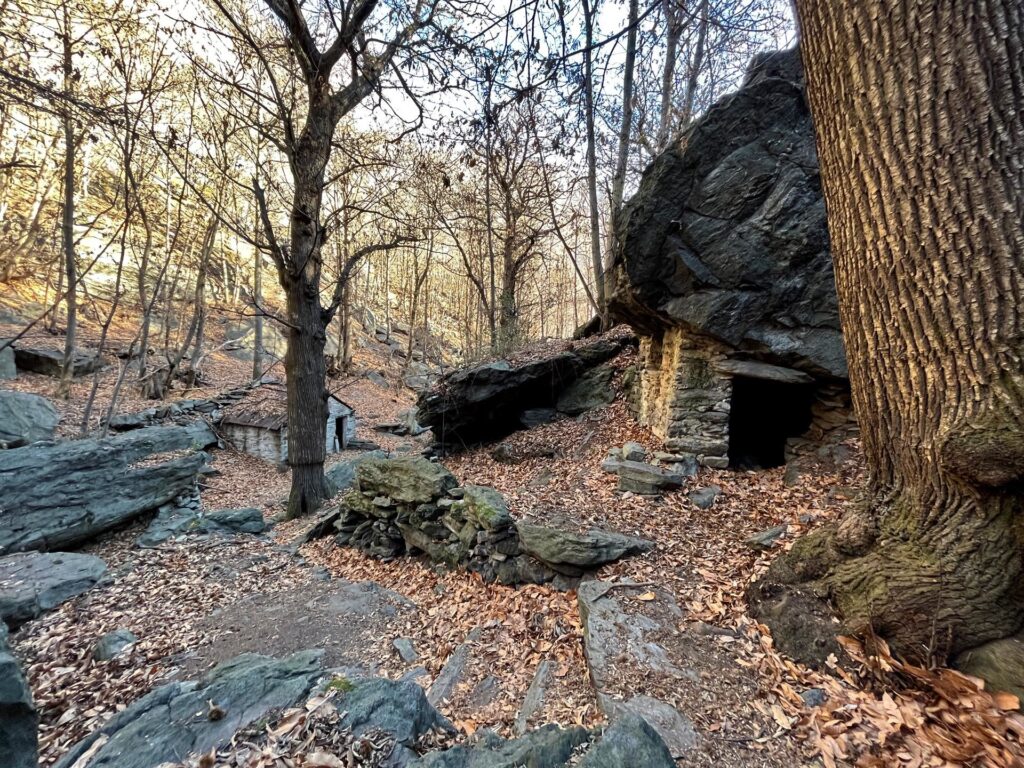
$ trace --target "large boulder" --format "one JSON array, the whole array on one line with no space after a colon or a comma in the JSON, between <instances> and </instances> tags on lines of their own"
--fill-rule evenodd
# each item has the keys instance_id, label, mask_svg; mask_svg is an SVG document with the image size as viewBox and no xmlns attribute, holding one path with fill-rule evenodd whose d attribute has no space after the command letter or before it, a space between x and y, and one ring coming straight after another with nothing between
<instances>
[{"instance_id":1,"label":"large boulder","mask_svg":"<svg viewBox=\"0 0 1024 768\"><path fill-rule=\"evenodd\" d=\"M59 415L55 407L45 398L31 394L14 391L0 390L0 448L14 448L40 441L51 440L59 420Z\"/></svg>"},{"instance_id":2,"label":"large boulder","mask_svg":"<svg viewBox=\"0 0 1024 768\"><path fill-rule=\"evenodd\" d=\"M524 362L517 363L501 360L456 370L443 376L427 391L419 396L417 421L432 430L443 450L457 450L467 445L499 439L521 428L523 412L554 408L562 395L577 379L611 359L634 340L633 336L619 332L560 351L530 357ZM588 391L564 400L560 408L579 413L578 407L592 407L607 401L607 380L610 376L610 368L607 373L595 374Z\"/></svg>"},{"instance_id":3,"label":"large boulder","mask_svg":"<svg viewBox=\"0 0 1024 768\"><path fill-rule=\"evenodd\" d=\"M86 591L103 579L107 570L106 564L99 558L88 554L56 552L52 553L26 552L12 554L0 557L0 620L14 628L35 617Z\"/></svg>"},{"instance_id":4,"label":"large boulder","mask_svg":"<svg viewBox=\"0 0 1024 768\"><path fill-rule=\"evenodd\" d=\"M17 368L54 377L61 377L63 370L64 356L63 352L51 349L23 347L19 344L15 349L15 359ZM75 350L72 355L72 371L74 376L89 374L98 370L103 367L103 360L99 355L82 352Z\"/></svg>"},{"instance_id":5,"label":"large boulder","mask_svg":"<svg viewBox=\"0 0 1024 768\"><path fill-rule=\"evenodd\" d=\"M117 436L38 444L0 452L0 554L34 549L49 550L76 545L161 506L193 488L198 473L209 457L200 450L218 441L209 426L201 422L189 426L148 427Z\"/></svg>"},{"instance_id":6,"label":"large boulder","mask_svg":"<svg viewBox=\"0 0 1024 768\"><path fill-rule=\"evenodd\" d=\"M201 754L228 743L238 730L266 717L273 712L304 701L321 675L321 651L302 651L282 660L251 654L243 655L217 666L201 680L194 682L173 682L155 689L118 714L73 747L56 763L56 768L153 768L164 763L176 763L191 754Z\"/></svg>"},{"instance_id":7,"label":"large boulder","mask_svg":"<svg viewBox=\"0 0 1024 768\"><path fill-rule=\"evenodd\" d=\"M799 51L795 49L758 56L740 90L715 104L679 144L656 158L645 172L636 194L624 207L617 230L622 233L610 272L610 312L646 335L657 337L665 327L678 326L713 338L756 359L821 375L843 377L847 375L811 115L807 106Z\"/></svg>"},{"instance_id":8,"label":"large boulder","mask_svg":"<svg viewBox=\"0 0 1024 768\"><path fill-rule=\"evenodd\" d=\"M9 768L37 768L38 739L37 735L38 715L32 699L31 691L18 662L9 648L6 625L0 620L0 755L4 756L3 764Z\"/></svg>"}]
</instances>

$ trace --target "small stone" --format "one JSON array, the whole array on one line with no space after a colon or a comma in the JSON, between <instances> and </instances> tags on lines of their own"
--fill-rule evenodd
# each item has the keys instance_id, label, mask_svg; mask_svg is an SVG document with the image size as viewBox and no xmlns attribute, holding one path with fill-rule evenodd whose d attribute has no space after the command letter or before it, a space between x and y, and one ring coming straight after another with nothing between
<instances>
[{"instance_id":1,"label":"small stone","mask_svg":"<svg viewBox=\"0 0 1024 768\"><path fill-rule=\"evenodd\" d=\"M622 449L622 455L624 459L630 461L643 462L646 458L646 451L643 446L636 442L629 442L625 443Z\"/></svg>"},{"instance_id":2,"label":"small stone","mask_svg":"<svg viewBox=\"0 0 1024 768\"><path fill-rule=\"evenodd\" d=\"M705 456L700 462L705 466L714 469L726 469L729 465L729 461L728 457L711 457Z\"/></svg>"},{"instance_id":3,"label":"small stone","mask_svg":"<svg viewBox=\"0 0 1024 768\"><path fill-rule=\"evenodd\" d=\"M393 640L392 645L399 655L403 662L408 664L417 661L420 657L413 644L409 638L400 637Z\"/></svg>"},{"instance_id":4,"label":"small stone","mask_svg":"<svg viewBox=\"0 0 1024 768\"><path fill-rule=\"evenodd\" d=\"M93 651L93 659L97 661L109 661L120 655L138 640L136 636L129 629L121 628L105 634L97 641Z\"/></svg>"},{"instance_id":5,"label":"small stone","mask_svg":"<svg viewBox=\"0 0 1024 768\"><path fill-rule=\"evenodd\" d=\"M754 550L759 551L767 551L773 548L775 542L787 532L788 527L785 523L756 533L745 541L745 545Z\"/></svg>"},{"instance_id":6,"label":"small stone","mask_svg":"<svg viewBox=\"0 0 1024 768\"><path fill-rule=\"evenodd\" d=\"M713 485L695 490L687 494L688 499L696 506L700 509L708 509L712 507L718 496L723 492L719 486Z\"/></svg>"},{"instance_id":7,"label":"small stone","mask_svg":"<svg viewBox=\"0 0 1024 768\"><path fill-rule=\"evenodd\" d=\"M800 693L801 698L806 706L811 707L818 707L823 705L827 699L825 691L819 688L811 688Z\"/></svg>"}]
</instances>

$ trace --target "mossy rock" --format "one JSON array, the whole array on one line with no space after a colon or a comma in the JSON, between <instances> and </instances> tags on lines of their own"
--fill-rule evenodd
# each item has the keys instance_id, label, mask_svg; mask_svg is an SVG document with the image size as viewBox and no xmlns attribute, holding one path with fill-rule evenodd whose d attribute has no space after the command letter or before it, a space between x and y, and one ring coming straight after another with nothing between
<instances>
[{"instance_id":1,"label":"mossy rock","mask_svg":"<svg viewBox=\"0 0 1024 768\"><path fill-rule=\"evenodd\" d=\"M407 456L387 459L378 458L369 459L361 463L356 469L357 487L363 492L388 497L397 502L411 504L429 503L444 495L458 484L455 477L443 466L418 456Z\"/></svg>"},{"instance_id":2,"label":"mossy rock","mask_svg":"<svg viewBox=\"0 0 1024 768\"><path fill-rule=\"evenodd\" d=\"M479 529L491 531L510 527L513 521L504 498L496 489L484 486L466 485L463 489L463 498L453 506Z\"/></svg>"},{"instance_id":3,"label":"mossy rock","mask_svg":"<svg viewBox=\"0 0 1024 768\"><path fill-rule=\"evenodd\" d=\"M1012 693L1024 702L1024 633L990 642L959 654L955 660L954 666L964 673L982 678L986 683L986 690L993 692L1002 691Z\"/></svg>"}]
</instances>

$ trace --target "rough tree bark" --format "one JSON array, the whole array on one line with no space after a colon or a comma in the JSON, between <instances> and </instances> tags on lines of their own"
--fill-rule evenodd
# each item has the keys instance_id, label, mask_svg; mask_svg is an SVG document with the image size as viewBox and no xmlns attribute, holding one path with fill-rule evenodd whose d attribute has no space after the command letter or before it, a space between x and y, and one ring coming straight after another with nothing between
<instances>
[{"instance_id":1,"label":"rough tree bark","mask_svg":"<svg viewBox=\"0 0 1024 768\"><path fill-rule=\"evenodd\" d=\"M847 632L881 635L900 655L941 660L1019 631L1024 623L1024 512L1021 495L1024 467L1024 6L1017 0L907 0L879 3L874 0L797 1L809 99L815 121L852 389L870 476L863 500L837 526L799 540L751 594L753 605L789 589L831 599ZM784 614L768 608L761 612L787 630Z\"/></svg>"}]
</instances>

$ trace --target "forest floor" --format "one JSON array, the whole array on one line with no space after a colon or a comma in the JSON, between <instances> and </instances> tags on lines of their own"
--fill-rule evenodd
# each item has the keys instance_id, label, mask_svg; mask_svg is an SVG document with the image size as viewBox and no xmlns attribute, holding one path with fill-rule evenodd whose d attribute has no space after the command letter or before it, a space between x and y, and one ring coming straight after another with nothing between
<instances>
[{"instance_id":1,"label":"forest floor","mask_svg":"<svg viewBox=\"0 0 1024 768\"><path fill-rule=\"evenodd\" d=\"M653 450L661 447L618 401L605 408L515 434L505 440L516 463L498 463L487 445L443 461L460 481L494 486L504 494L515 517L614 530L654 540L654 551L604 567L596 577L619 582L630 579L653 588L636 600L670 595L685 613L664 639L666 647L698 630L705 636L693 686L682 686L624 671L616 692L658 696L692 717L701 743L680 765L756 766L833 765L887 766L1024 765L1024 721L952 670L919 670L887 657L865 660L855 642L846 646L862 663L813 672L776 653L767 629L746 615L745 590L779 551L759 552L744 544L753 533L785 524L782 548L810 529L834 520L856 493L862 469L857 457L839 469L804 475L796 485L785 484L783 468L746 472L704 470L680 491L653 498L621 493L599 465L609 449L632 439ZM290 546L305 522L278 523L269 538L186 539L144 551L133 546L142 523L108 536L84 548L107 561L113 579L21 628L11 639L25 665L41 715L41 765L50 765L76 741L159 683L171 677L189 675L243 650L286 653L298 643L325 640L335 663L367 666L390 678L426 667L419 681L429 685L458 646L476 629L466 672L450 698L439 706L466 738L487 727L508 735L539 662L553 661L554 680L532 722L595 725L602 722L583 653L582 630L575 594L542 586L506 587L484 583L474 574L442 571L414 558L382 562L322 539L294 551ZM392 420L415 400L389 355L371 344L357 350L357 367L385 375L384 387L361 375L339 383L358 416L360 435L393 450L420 450L411 440L372 432L372 425ZM202 492L204 508L260 506L268 519L277 519L290 481L286 471L229 449L214 451L215 475ZM247 381L251 364L217 351L211 355L209 393ZM141 638L127 654L107 663L92 660L92 647L102 634L125 626ZM373 582L386 590L387 611L358 612L359 595L347 591L342 604L329 586L341 582ZM83 379L67 401L57 400L65 436L75 435L91 379ZM267 766L310 745L282 726ZM55 380L26 373L10 386L54 397ZM723 489L712 508L700 510L686 497L687 491L710 485ZM390 645L394 637L411 638L421 659L404 664ZM128 394L117 410L134 411L153 404ZM101 376L99 402L110 393L115 367ZM199 397L196 392L176 391L174 397Z\"/></svg>"}]
</instances>

